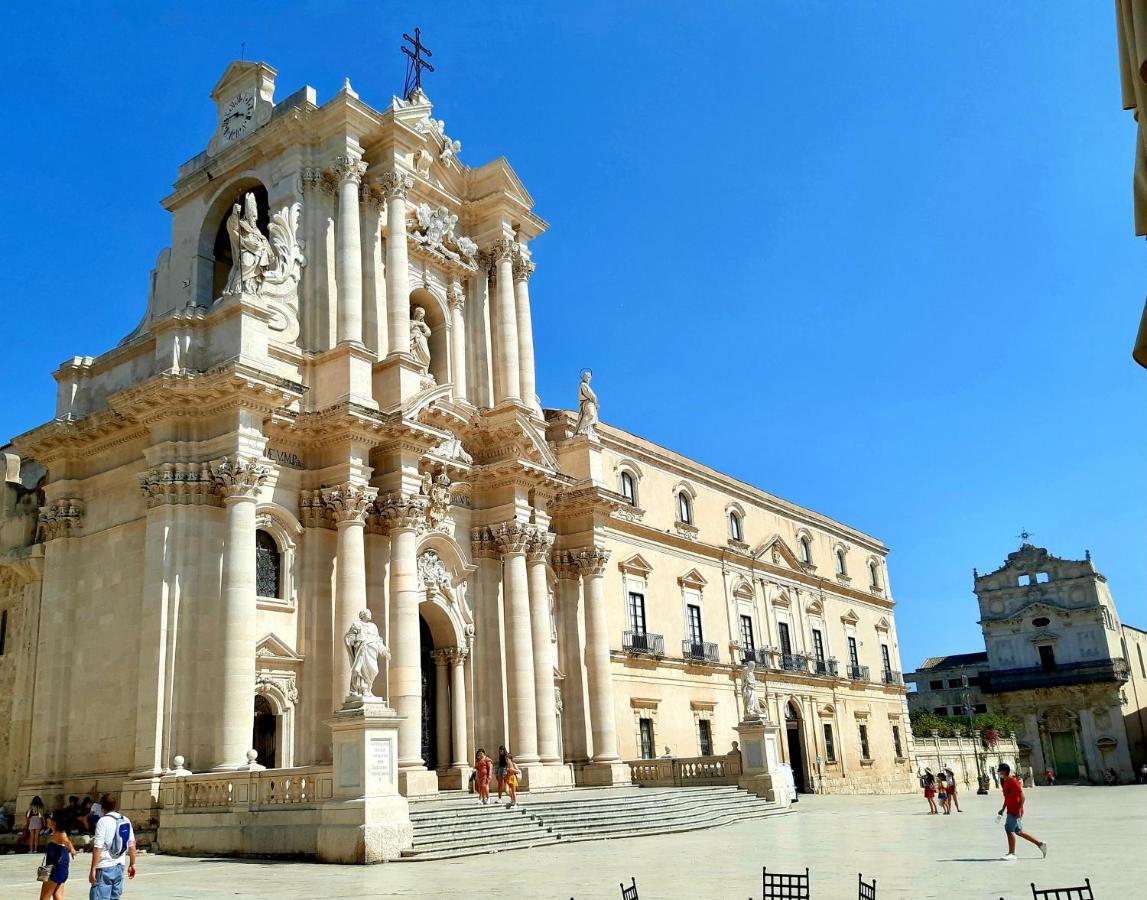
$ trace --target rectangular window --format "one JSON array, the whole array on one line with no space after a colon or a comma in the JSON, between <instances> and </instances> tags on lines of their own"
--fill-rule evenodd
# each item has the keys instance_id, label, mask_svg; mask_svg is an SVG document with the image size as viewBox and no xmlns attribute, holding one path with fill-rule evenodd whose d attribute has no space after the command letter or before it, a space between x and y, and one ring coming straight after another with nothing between
<instances>
[{"instance_id":1,"label":"rectangular window","mask_svg":"<svg viewBox=\"0 0 1147 900\"><path fill-rule=\"evenodd\" d=\"M653 726L652 718L639 718L640 740L641 745L640 752L642 759L653 759L655 756L655 748Z\"/></svg>"},{"instance_id":2,"label":"rectangular window","mask_svg":"<svg viewBox=\"0 0 1147 900\"><path fill-rule=\"evenodd\" d=\"M944 706L934 708L934 713L939 716L948 716L948 709Z\"/></svg>"},{"instance_id":3,"label":"rectangular window","mask_svg":"<svg viewBox=\"0 0 1147 900\"><path fill-rule=\"evenodd\" d=\"M753 625L751 616L745 615L740 615L740 621L741 641L744 650L751 651L755 649L755 644L753 630Z\"/></svg>"},{"instance_id":4,"label":"rectangular window","mask_svg":"<svg viewBox=\"0 0 1147 900\"><path fill-rule=\"evenodd\" d=\"M948 688L961 688L962 684L961 680L957 678L958 679L948 679L947 684Z\"/></svg>"},{"instance_id":5,"label":"rectangular window","mask_svg":"<svg viewBox=\"0 0 1147 900\"><path fill-rule=\"evenodd\" d=\"M712 751L711 726L709 721L705 719L701 719L698 724L699 730L700 755L705 756L712 756Z\"/></svg>"},{"instance_id":6,"label":"rectangular window","mask_svg":"<svg viewBox=\"0 0 1147 900\"><path fill-rule=\"evenodd\" d=\"M980 684L980 679L978 675L976 676L968 676L968 687L978 687Z\"/></svg>"},{"instance_id":7,"label":"rectangular window","mask_svg":"<svg viewBox=\"0 0 1147 900\"><path fill-rule=\"evenodd\" d=\"M695 644L699 644L703 642L703 636L701 620L701 609L698 605L689 604L686 609L687 613L687 621L688 639Z\"/></svg>"},{"instance_id":8,"label":"rectangular window","mask_svg":"<svg viewBox=\"0 0 1147 900\"><path fill-rule=\"evenodd\" d=\"M853 636L849 636L847 639L848 642L849 656L851 666L855 669L859 668L857 639Z\"/></svg>"},{"instance_id":9,"label":"rectangular window","mask_svg":"<svg viewBox=\"0 0 1147 900\"><path fill-rule=\"evenodd\" d=\"M813 628L812 633L813 648L816 661L824 663L825 659L824 645L822 632L818 629Z\"/></svg>"},{"instance_id":10,"label":"rectangular window","mask_svg":"<svg viewBox=\"0 0 1147 900\"><path fill-rule=\"evenodd\" d=\"M1040 645L1038 649L1041 667L1044 672L1051 672L1057 669L1053 647L1049 645Z\"/></svg>"},{"instance_id":11,"label":"rectangular window","mask_svg":"<svg viewBox=\"0 0 1147 900\"><path fill-rule=\"evenodd\" d=\"M861 757L866 760L871 759L868 738L867 724L859 724L859 730Z\"/></svg>"},{"instance_id":12,"label":"rectangular window","mask_svg":"<svg viewBox=\"0 0 1147 900\"><path fill-rule=\"evenodd\" d=\"M644 635L646 632L646 627L644 597L642 593L630 591L628 595L628 610L630 630L639 635Z\"/></svg>"},{"instance_id":13,"label":"rectangular window","mask_svg":"<svg viewBox=\"0 0 1147 900\"><path fill-rule=\"evenodd\" d=\"M778 625L778 629L781 652L788 657L792 654L792 650L788 624L781 621Z\"/></svg>"},{"instance_id":14,"label":"rectangular window","mask_svg":"<svg viewBox=\"0 0 1147 900\"><path fill-rule=\"evenodd\" d=\"M896 758L901 759L904 755L902 751L901 739L899 726L893 724L892 730L895 754Z\"/></svg>"},{"instance_id":15,"label":"rectangular window","mask_svg":"<svg viewBox=\"0 0 1147 900\"><path fill-rule=\"evenodd\" d=\"M834 739L832 727L831 723L823 723L825 750L825 758L827 763L835 763L836 759Z\"/></svg>"},{"instance_id":16,"label":"rectangular window","mask_svg":"<svg viewBox=\"0 0 1147 900\"><path fill-rule=\"evenodd\" d=\"M881 644L882 654L883 670L886 674L891 672L890 652L887 644Z\"/></svg>"},{"instance_id":17,"label":"rectangular window","mask_svg":"<svg viewBox=\"0 0 1147 900\"><path fill-rule=\"evenodd\" d=\"M930 690L942 690L944 686L943 680L929 680L929 686Z\"/></svg>"},{"instance_id":18,"label":"rectangular window","mask_svg":"<svg viewBox=\"0 0 1147 900\"><path fill-rule=\"evenodd\" d=\"M8 610L0 611L0 656L3 656L5 652L8 614Z\"/></svg>"}]
</instances>

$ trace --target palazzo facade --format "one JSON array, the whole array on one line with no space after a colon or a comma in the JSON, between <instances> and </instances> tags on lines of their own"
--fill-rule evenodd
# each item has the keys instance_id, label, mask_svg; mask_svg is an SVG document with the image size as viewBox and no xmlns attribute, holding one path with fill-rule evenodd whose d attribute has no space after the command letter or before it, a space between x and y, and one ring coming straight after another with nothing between
<instances>
[{"instance_id":1,"label":"palazzo facade","mask_svg":"<svg viewBox=\"0 0 1147 900\"><path fill-rule=\"evenodd\" d=\"M462 785L476 747L510 746L532 789L626 781L631 758L727 754L740 716L739 680L752 662L802 790L907 790L911 741L884 546L878 540L606 425L541 406L535 388L530 241L546 230L527 191L504 158L472 169L420 90L376 110L348 84L321 106L308 86L275 103L275 71L263 63L235 62L214 88L219 124L205 151L184 164L164 205L172 217L172 243L156 260L143 320L118 346L98 357L72 357L59 368L55 416L5 447L0 519L0 800L153 785L182 757L190 771L227 771L250 761L283 769L331 761L330 716L346 697L351 665L343 635L369 609L391 653L373 688L403 717L398 742L399 788L409 796Z\"/></svg>"}]
</instances>

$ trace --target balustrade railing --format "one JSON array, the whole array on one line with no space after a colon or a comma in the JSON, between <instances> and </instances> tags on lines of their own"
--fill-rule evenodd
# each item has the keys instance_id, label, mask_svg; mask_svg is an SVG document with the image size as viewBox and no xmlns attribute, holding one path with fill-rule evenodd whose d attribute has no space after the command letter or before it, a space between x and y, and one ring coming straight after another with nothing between
<instances>
[{"instance_id":1,"label":"balustrade railing","mask_svg":"<svg viewBox=\"0 0 1147 900\"><path fill-rule=\"evenodd\" d=\"M835 659L812 659L812 674L825 677L836 677L838 674L838 661Z\"/></svg>"},{"instance_id":2,"label":"balustrade railing","mask_svg":"<svg viewBox=\"0 0 1147 900\"><path fill-rule=\"evenodd\" d=\"M659 656L664 656L664 639L662 635L645 632L625 631L623 635L623 648L625 652L642 655Z\"/></svg>"},{"instance_id":3,"label":"balustrade railing","mask_svg":"<svg viewBox=\"0 0 1147 900\"><path fill-rule=\"evenodd\" d=\"M682 651L683 657L689 660L709 662L714 663L718 662L718 648L716 643L686 640L682 641Z\"/></svg>"},{"instance_id":4,"label":"balustrade railing","mask_svg":"<svg viewBox=\"0 0 1147 900\"><path fill-rule=\"evenodd\" d=\"M903 684L902 674L900 672L888 669L882 671L882 680L884 684L897 685Z\"/></svg>"},{"instance_id":5,"label":"balustrade railing","mask_svg":"<svg viewBox=\"0 0 1147 900\"><path fill-rule=\"evenodd\" d=\"M807 672L808 670L806 658L798 654L781 654L781 668L786 671L797 672Z\"/></svg>"},{"instance_id":6,"label":"balustrade railing","mask_svg":"<svg viewBox=\"0 0 1147 900\"><path fill-rule=\"evenodd\" d=\"M847 667L847 677L853 680L860 681L868 681L870 670L868 666L864 666L849 664Z\"/></svg>"},{"instance_id":7,"label":"balustrade railing","mask_svg":"<svg viewBox=\"0 0 1147 900\"><path fill-rule=\"evenodd\" d=\"M742 772L741 758L738 753L726 756L706 756L687 758L666 758L647 760L634 760L627 762L631 770L631 778L634 783L649 786L690 786L736 784Z\"/></svg>"},{"instance_id":8,"label":"balustrade railing","mask_svg":"<svg viewBox=\"0 0 1147 900\"><path fill-rule=\"evenodd\" d=\"M161 801L164 806L182 813L211 812L226 810L256 810L310 807L333 797L333 774L330 766L311 766L286 769L269 769L219 774L211 773L164 777L161 788Z\"/></svg>"}]
</instances>

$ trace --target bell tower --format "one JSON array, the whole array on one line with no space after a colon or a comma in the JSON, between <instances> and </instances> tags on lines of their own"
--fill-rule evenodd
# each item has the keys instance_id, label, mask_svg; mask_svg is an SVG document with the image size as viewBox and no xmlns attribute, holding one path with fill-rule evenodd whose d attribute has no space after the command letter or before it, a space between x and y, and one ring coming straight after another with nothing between
<instances>
[{"instance_id":1,"label":"bell tower","mask_svg":"<svg viewBox=\"0 0 1147 900\"><path fill-rule=\"evenodd\" d=\"M234 61L228 67L211 92L211 98L216 102L218 121L216 130L207 147L207 155L214 156L231 144L248 135L269 121L274 107L275 69L261 62Z\"/></svg>"}]
</instances>

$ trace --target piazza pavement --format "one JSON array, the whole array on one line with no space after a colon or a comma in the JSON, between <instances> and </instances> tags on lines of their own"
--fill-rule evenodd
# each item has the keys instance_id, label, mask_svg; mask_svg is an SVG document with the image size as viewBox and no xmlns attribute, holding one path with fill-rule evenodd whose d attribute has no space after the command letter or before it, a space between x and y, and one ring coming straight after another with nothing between
<instances>
[{"instance_id":1,"label":"piazza pavement","mask_svg":"<svg viewBox=\"0 0 1147 900\"><path fill-rule=\"evenodd\" d=\"M1025 824L1051 847L1047 860L1022 841L1017 862L999 860L1005 849L1003 830L994 822L1000 794L983 797L962 793L963 815L929 816L922 796L805 796L794 815L761 819L721 828L660 836L551 846L439 862L397 863L365 867L258 861L193 859L156 855L142 856L139 877L125 890L124 900L172 900L239 897L296 900L319 898L546 898L550 900L617 900L619 882L636 877L642 900L744 900L760 896L761 865L780 871L812 870L812 898L856 898L858 871L877 879L878 898L965 898L983 900L1030 898L1030 881L1042 887L1078 884L1089 876L1098 899L1135 897L1144 880L1143 848L1147 845L1147 786L1091 787L1058 786L1029 789ZM33 856L0 856L0 898L38 897ZM87 856L80 857L66 891L71 900L86 898Z\"/></svg>"}]
</instances>

